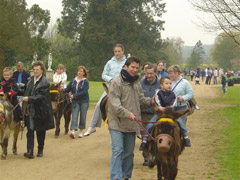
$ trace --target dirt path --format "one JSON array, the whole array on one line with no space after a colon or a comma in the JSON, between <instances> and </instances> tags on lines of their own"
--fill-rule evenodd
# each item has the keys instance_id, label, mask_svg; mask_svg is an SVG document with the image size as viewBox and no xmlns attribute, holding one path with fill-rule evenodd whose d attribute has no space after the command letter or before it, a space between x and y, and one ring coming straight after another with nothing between
<instances>
[{"instance_id":1,"label":"dirt path","mask_svg":"<svg viewBox=\"0 0 240 180\"><path fill-rule=\"evenodd\" d=\"M0 179L3 180L64 180L72 180L76 179L81 180L90 180L94 179L105 180L109 179L109 170L111 154L110 138L107 127L97 128L97 132L85 138L71 140L69 136L63 135L63 128L60 136L58 139L54 138L54 130L49 131L47 132L46 143L43 157L30 160L23 157L23 154L26 150L26 136L25 138L26 129L24 132L23 139L18 142L18 155L13 155L11 149L12 139L10 139L9 156L8 154L7 160L0 160ZM189 137L191 138L192 148L186 148L179 160L179 172L177 178L179 180L197 180L214 179L210 177L216 170L219 167L214 159L211 144L214 140L212 129L215 121L209 121L209 114L216 107L209 103L211 99L218 97L217 90L211 85L209 86L202 84L197 86L193 85L196 99L201 109L188 118L187 126L190 130ZM140 140L136 140L135 156L134 161L133 180L152 180L156 179L156 168L152 169L142 166L143 159L138 148L140 144ZM90 117L92 117L94 106L92 105L88 113L87 126L90 122Z\"/></svg>"}]
</instances>

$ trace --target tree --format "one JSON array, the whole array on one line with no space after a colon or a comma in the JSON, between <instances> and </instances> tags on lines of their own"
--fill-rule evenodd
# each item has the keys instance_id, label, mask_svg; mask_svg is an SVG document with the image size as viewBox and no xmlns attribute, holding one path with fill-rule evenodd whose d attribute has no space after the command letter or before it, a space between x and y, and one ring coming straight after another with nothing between
<instances>
[{"instance_id":1,"label":"tree","mask_svg":"<svg viewBox=\"0 0 240 180\"><path fill-rule=\"evenodd\" d=\"M240 16L239 12L240 6L240 1L238 0L190 0L190 1L194 7L198 10L209 14L213 17L213 21L209 23L209 17L208 20L202 20L202 27L209 31L215 32L220 30L225 32L224 35L226 35L234 39L235 42L239 45L240 45L240 39L238 38L240 34L240 25L239 27L240 21Z\"/></svg>"},{"instance_id":2,"label":"tree","mask_svg":"<svg viewBox=\"0 0 240 180\"><path fill-rule=\"evenodd\" d=\"M79 62L79 58L77 53L77 49L75 46L74 40L63 36L58 33L56 33L51 39L50 44L51 44L50 48L52 53L53 61L53 67L55 67L60 63L65 65L67 72L68 78L69 80L71 76L73 78L76 72L76 67L81 64L83 63L81 62Z\"/></svg>"},{"instance_id":3,"label":"tree","mask_svg":"<svg viewBox=\"0 0 240 180\"><path fill-rule=\"evenodd\" d=\"M24 0L2 0L0 3L0 55L0 72L2 75L2 70L5 66L6 65L10 65L11 63L11 57L16 55L14 54L20 54L24 55L29 53L31 49L26 47L30 47L30 35L24 23L26 19L25 8L26 5ZM6 57L8 57L8 61L6 61Z\"/></svg>"},{"instance_id":4,"label":"tree","mask_svg":"<svg viewBox=\"0 0 240 180\"><path fill-rule=\"evenodd\" d=\"M191 55L187 60L187 64L188 64L190 68L195 68L201 64L203 63L203 56L205 53L203 48L202 45L201 41L199 40L194 47L192 51Z\"/></svg>"},{"instance_id":5,"label":"tree","mask_svg":"<svg viewBox=\"0 0 240 180\"><path fill-rule=\"evenodd\" d=\"M219 67L221 67L225 69L231 69L235 66L232 66L231 60L238 58L240 58L240 51L239 47L236 43L232 38L227 36L222 33L216 38L215 42L211 51L211 56L210 54L211 61L215 62L215 63L219 64ZM233 63L235 62L234 60Z\"/></svg>"},{"instance_id":6,"label":"tree","mask_svg":"<svg viewBox=\"0 0 240 180\"><path fill-rule=\"evenodd\" d=\"M43 33L46 28L50 18L48 13L50 12L42 10L39 6L35 5L29 10L26 8L26 4L25 0L1 0L0 3L0 64L0 73L2 73L2 69L6 66L11 66L15 63L15 59L30 57L36 49L34 44L38 44L38 49L44 49L48 48L42 38Z\"/></svg>"},{"instance_id":7,"label":"tree","mask_svg":"<svg viewBox=\"0 0 240 180\"><path fill-rule=\"evenodd\" d=\"M83 1L81 0L73 0L71 1L63 0L63 11L61 20L58 20L59 24L59 30L61 34L67 37L72 38L78 43L80 59L83 65L87 66L90 72L90 78L93 80L100 80L101 74L106 61L110 59L112 55L112 48L115 43L120 43L124 44L127 53L137 56L146 61L156 61L165 56L161 53L162 43L160 33L163 28L162 26L164 22L159 19L164 12L165 4L157 0L111 0L113 1L105 0L100 1L94 0ZM157 21L155 17L159 18Z\"/></svg>"},{"instance_id":8,"label":"tree","mask_svg":"<svg viewBox=\"0 0 240 180\"><path fill-rule=\"evenodd\" d=\"M182 50L184 42L181 38L170 38L172 39L167 39L165 42L167 43L166 47L162 50L164 54L168 57L169 65L177 64L182 63Z\"/></svg>"}]
</instances>

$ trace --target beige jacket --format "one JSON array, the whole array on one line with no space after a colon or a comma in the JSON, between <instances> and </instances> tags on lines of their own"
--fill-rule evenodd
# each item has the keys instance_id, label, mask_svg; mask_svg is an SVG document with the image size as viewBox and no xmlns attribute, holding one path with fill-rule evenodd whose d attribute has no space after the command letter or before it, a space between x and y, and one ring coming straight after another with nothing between
<instances>
[{"instance_id":1,"label":"beige jacket","mask_svg":"<svg viewBox=\"0 0 240 180\"><path fill-rule=\"evenodd\" d=\"M140 130L140 126L134 121L130 121L129 118L131 111L139 121L141 119L141 115L140 104L142 108L147 108L151 107L151 98L147 97L145 97L140 84L138 80L132 84L129 83L122 80L121 76L117 76L119 77L114 78L111 83L109 89L108 103L108 107L109 129L116 130L122 132L135 132L138 130Z\"/></svg>"}]
</instances>

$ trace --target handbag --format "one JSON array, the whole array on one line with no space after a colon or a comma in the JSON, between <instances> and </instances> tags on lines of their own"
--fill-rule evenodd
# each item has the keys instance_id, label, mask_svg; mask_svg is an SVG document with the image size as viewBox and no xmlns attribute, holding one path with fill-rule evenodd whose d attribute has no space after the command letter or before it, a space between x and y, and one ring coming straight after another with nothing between
<instances>
[{"instance_id":1,"label":"handbag","mask_svg":"<svg viewBox=\"0 0 240 180\"><path fill-rule=\"evenodd\" d=\"M190 111L186 114L189 115L193 114L193 113L196 108L196 103L197 105L195 98L194 100L194 96L193 98L187 101L187 109ZM182 78L174 87L172 90L173 91L182 80Z\"/></svg>"},{"instance_id":2,"label":"handbag","mask_svg":"<svg viewBox=\"0 0 240 180\"><path fill-rule=\"evenodd\" d=\"M188 115L194 114L193 113L196 108L196 104L197 104L195 99L193 96L193 98L187 101L187 107L189 111L187 114Z\"/></svg>"}]
</instances>

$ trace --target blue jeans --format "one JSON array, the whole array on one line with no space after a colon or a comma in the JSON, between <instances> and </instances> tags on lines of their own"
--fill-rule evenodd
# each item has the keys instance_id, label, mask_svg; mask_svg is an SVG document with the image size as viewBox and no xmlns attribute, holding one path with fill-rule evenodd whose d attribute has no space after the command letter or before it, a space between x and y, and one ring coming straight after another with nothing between
<instances>
[{"instance_id":1,"label":"blue jeans","mask_svg":"<svg viewBox=\"0 0 240 180\"><path fill-rule=\"evenodd\" d=\"M70 129L72 130L85 129L86 125L86 119L87 111L89 106L89 102L88 101L86 102L79 102L73 101L72 104L72 118L71 127ZM78 124L78 115L80 112L80 118L79 127Z\"/></svg>"},{"instance_id":2,"label":"blue jeans","mask_svg":"<svg viewBox=\"0 0 240 180\"><path fill-rule=\"evenodd\" d=\"M186 123L187 114L186 114L182 116L177 120L181 128L181 130L184 134L185 135L189 134L188 133L188 128L187 130L186 126L185 122Z\"/></svg>"},{"instance_id":3,"label":"blue jeans","mask_svg":"<svg viewBox=\"0 0 240 180\"><path fill-rule=\"evenodd\" d=\"M217 84L217 76L214 76L213 84Z\"/></svg>"},{"instance_id":4,"label":"blue jeans","mask_svg":"<svg viewBox=\"0 0 240 180\"><path fill-rule=\"evenodd\" d=\"M129 132L127 133L109 129L111 130L110 131L112 146L111 144L112 149L112 153L110 169L110 174L111 180L113 180L117 179L122 180L124 176L125 177L131 178L133 167L134 148L135 146L135 137L136 133L134 132Z\"/></svg>"},{"instance_id":5,"label":"blue jeans","mask_svg":"<svg viewBox=\"0 0 240 180\"><path fill-rule=\"evenodd\" d=\"M222 85L222 90L224 94L226 93L226 89L225 86L227 85Z\"/></svg>"},{"instance_id":6,"label":"blue jeans","mask_svg":"<svg viewBox=\"0 0 240 180\"><path fill-rule=\"evenodd\" d=\"M149 123L147 124L145 129L149 132L151 132L152 129L154 125L154 123ZM151 119L149 122L156 122L158 120L158 116L155 114ZM148 135L144 130L143 136L148 137Z\"/></svg>"}]
</instances>

